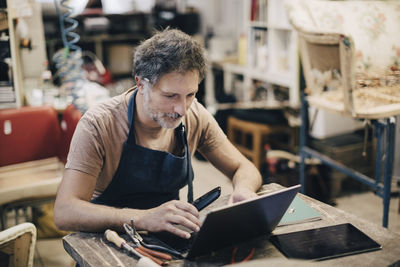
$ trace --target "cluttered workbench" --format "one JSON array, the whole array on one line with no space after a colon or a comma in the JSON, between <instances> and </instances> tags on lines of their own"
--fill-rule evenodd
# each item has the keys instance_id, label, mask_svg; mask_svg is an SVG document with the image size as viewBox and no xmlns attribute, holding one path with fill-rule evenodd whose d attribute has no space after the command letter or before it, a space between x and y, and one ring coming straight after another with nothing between
<instances>
[{"instance_id":1,"label":"cluttered workbench","mask_svg":"<svg viewBox=\"0 0 400 267\"><path fill-rule=\"evenodd\" d=\"M261 236L237 245L238 250L233 253L235 249L235 244L196 259L196 261L174 260L167 263L171 266L192 265L223 265L240 262L244 265L248 264L264 266L266 264L279 264L279 266L307 266L320 265L336 266L340 265L347 266L388 266L400 262L400 235L350 214L304 195L297 195L321 215L321 219L315 221L279 226L272 232L275 235L346 223L350 223L359 229L377 242L382 245L382 249L375 251L321 261L289 260L273 245L269 241L267 236ZM89 233L79 232L68 235L63 238L64 248L75 261L81 266L136 266L137 258L112 244L106 240L103 233ZM228 195L219 199L201 212L202 217L213 209L227 203ZM268 193L281 189L282 185L274 184L268 184L261 188L262 193ZM122 239L129 240L128 235L121 235ZM245 258L251 254L251 259Z\"/></svg>"}]
</instances>

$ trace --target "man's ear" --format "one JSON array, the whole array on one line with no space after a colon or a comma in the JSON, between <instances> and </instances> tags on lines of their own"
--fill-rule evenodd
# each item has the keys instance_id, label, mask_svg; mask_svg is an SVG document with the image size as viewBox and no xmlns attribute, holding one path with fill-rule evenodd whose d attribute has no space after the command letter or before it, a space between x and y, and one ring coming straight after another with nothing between
<instances>
[{"instance_id":1,"label":"man's ear","mask_svg":"<svg viewBox=\"0 0 400 267\"><path fill-rule=\"evenodd\" d=\"M142 82L142 79L139 77L135 75L135 79L136 85L137 88L139 93L142 94L143 94L144 90L144 86Z\"/></svg>"}]
</instances>

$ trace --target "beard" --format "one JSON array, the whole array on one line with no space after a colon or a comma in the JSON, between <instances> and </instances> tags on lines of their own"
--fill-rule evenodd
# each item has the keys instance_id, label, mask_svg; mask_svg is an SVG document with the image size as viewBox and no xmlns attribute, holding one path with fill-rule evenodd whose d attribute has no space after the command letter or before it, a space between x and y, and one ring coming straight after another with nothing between
<instances>
[{"instance_id":1,"label":"beard","mask_svg":"<svg viewBox=\"0 0 400 267\"><path fill-rule=\"evenodd\" d=\"M160 126L163 128L167 128L172 129L176 128L180 124L182 120L182 116L178 113L166 113L153 109L150 104L150 94L149 89L146 89L144 95L144 108L147 115L149 117L154 121Z\"/></svg>"}]
</instances>

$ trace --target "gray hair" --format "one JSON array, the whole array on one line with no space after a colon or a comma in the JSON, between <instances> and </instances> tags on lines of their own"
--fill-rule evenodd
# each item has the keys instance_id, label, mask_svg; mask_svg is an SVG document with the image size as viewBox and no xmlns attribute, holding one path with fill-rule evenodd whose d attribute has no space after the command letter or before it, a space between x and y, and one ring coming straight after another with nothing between
<instances>
[{"instance_id":1,"label":"gray hair","mask_svg":"<svg viewBox=\"0 0 400 267\"><path fill-rule=\"evenodd\" d=\"M206 69L206 62L203 48L201 45L188 35L179 30L169 28L157 33L149 39L142 42L137 48L134 56L133 67L133 74L139 77L147 78L153 86L163 75L173 72L184 73L191 71L197 70L199 74L199 82L204 78Z\"/></svg>"}]
</instances>

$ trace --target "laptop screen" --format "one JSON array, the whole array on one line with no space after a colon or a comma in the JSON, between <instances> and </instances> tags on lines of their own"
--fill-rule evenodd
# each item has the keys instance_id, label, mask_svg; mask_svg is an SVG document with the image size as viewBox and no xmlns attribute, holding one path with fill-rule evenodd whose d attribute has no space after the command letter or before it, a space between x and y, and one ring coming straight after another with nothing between
<instances>
[{"instance_id":1,"label":"laptop screen","mask_svg":"<svg viewBox=\"0 0 400 267\"><path fill-rule=\"evenodd\" d=\"M270 234L276 227L297 193L300 189L300 185L290 187L228 206L222 207L214 210L207 214L206 218L200 230L195 238L187 256L190 259L222 248L233 244L238 243L257 237Z\"/></svg>"}]
</instances>

